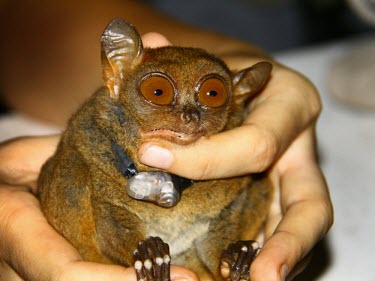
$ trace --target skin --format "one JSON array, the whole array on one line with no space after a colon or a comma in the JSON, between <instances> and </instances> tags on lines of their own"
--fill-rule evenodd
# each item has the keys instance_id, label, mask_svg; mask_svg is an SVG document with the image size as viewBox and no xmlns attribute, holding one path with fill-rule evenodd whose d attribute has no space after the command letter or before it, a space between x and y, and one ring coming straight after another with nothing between
<instances>
[{"instance_id":1,"label":"skin","mask_svg":"<svg viewBox=\"0 0 375 281\"><path fill-rule=\"evenodd\" d=\"M282 280L289 273L289 279L294 275L293 268L307 256L313 246L326 234L333 222L333 211L326 183L317 162L315 151L315 123L321 109L320 99L314 86L300 74L275 63L272 77L263 92L250 104L251 112L242 127L198 141L197 145L185 147L159 147L152 143L144 143L139 150L140 160L145 164L163 168L173 173L194 179L212 179L268 170L276 188L276 196L264 231L266 243L251 267L252 280ZM50 26L36 23L12 37L15 41L3 40L0 53L8 55L2 60L4 88L6 101L17 110L55 124L64 124L67 117L74 111L78 104L95 90L100 82L99 48L97 41L106 23L115 16L122 16L135 24L141 33L155 29L166 35L173 44L202 47L222 57L232 69L242 69L263 59L266 54L243 42L190 27L159 14L135 1L100 1L93 6L91 15L79 13L86 3L82 0L77 8L64 10L71 16L63 19L58 16L54 16L54 24ZM0 280L60 280L136 280L134 271L117 266L101 265L83 262L74 248L51 228L45 219L34 195L36 191L36 180L42 164L54 151L60 136L24 138L4 143L0 147L0 241ZM61 30L64 45L49 39L49 46L39 39L18 36L23 33L36 34L32 28L66 27ZM143 37L144 45L154 47L169 44L165 37L151 32ZM36 14L40 18L47 14L34 8L30 1L24 1L27 12L17 11L18 18L30 23L29 15ZM172 267L172 279L198 280L196 275L183 267ZM39 62L37 71L27 55L31 51L35 60ZM1 19L16 21L9 9ZM13 48L21 38L26 44L19 50ZM20 84L19 76L32 78ZM64 84L60 84L52 77L62 77ZM55 55L53 60L45 57L46 52ZM8 10L9 3L3 7L3 12ZM59 3L55 11L60 16ZM16 54L20 55L16 60L10 60ZM78 48L75 46L91 46L87 48ZM72 3L64 1L68 7ZM88 36L90 32L98 36Z\"/></svg>"}]
</instances>

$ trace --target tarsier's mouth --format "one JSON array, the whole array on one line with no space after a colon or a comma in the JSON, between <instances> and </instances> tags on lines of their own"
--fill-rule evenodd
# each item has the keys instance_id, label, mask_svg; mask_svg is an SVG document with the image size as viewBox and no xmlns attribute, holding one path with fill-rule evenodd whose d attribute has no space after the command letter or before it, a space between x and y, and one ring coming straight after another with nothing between
<instances>
[{"instance_id":1,"label":"tarsier's mouth","mask_svg":"<svg viewBox=\"0 0 375 281\"><path fill-rule=\"evenodd\" d=\"M197 140L201 137L205 135L205 132L202 130L197 131L193 133L184 133L170 129L154 129L152 130L141 134L144 139L162 139L173 143L186 145L194 142Z\"/></svg>"}]
</instances>

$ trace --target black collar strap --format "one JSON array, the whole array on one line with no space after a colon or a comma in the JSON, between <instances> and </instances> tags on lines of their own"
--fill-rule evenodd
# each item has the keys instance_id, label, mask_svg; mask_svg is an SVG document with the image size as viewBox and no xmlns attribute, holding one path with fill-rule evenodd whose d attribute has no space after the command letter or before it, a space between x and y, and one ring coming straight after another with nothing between
<instances>
[{"instance_id":1,"label":"black collar strap","mask_svg":"<svg viewBox=\"0 0 375 281\"><path fill-rule=\"evenodd\" d=\"M139 172L131 158L127 154L115 141L112 141L112 149L116 157L117 167L121 174L128 179L126 189L129 196L137 200L148 201L163 207L173 207L179 202L182 192L194 183L194 180L163 172Z\"/></svg>"}]
</instances>

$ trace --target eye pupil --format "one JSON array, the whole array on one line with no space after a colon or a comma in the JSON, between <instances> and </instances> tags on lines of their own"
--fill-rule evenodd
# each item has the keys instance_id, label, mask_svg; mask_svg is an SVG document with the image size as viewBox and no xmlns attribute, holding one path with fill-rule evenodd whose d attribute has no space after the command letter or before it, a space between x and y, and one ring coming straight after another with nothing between
<instances>
[{"instance_id":1,"label":"eye pupil","mask_svg":"<svg viewBox=\"0 0 375 281\"><path fill-rule=\"evenodd\" d=\"M215 77L209 77L200 84L198 92L198 101L201 105L213 108L215 108L223 106L227 103L228 99L228 93L226 85L224 81L219 78Z\"/></svg>"},{"instance_id":2,"label":"eye pupil","mask_svg":"<svg viewBox=\"0 0 375 281\"><path fill-rule=\"evenodd\" d=\"M159 105L169 105L173 103L174 97L174 90L173 86L170 81L166 78L160 75L154 75L150 76L146 76L141 82L139 88L140 92L146 100L154 104Z\"/></svg>"},{"instance_id":3,"label":"eye pupil","mask_svg":"<svg viewBox=\"0 0 375 281\"><path fill-rule=\"evenodd\" d=\"M154 91L154 95L157 96L161 96L163 94L163 90L159 89L155 89Z\"/></svg>"}]
</instances>

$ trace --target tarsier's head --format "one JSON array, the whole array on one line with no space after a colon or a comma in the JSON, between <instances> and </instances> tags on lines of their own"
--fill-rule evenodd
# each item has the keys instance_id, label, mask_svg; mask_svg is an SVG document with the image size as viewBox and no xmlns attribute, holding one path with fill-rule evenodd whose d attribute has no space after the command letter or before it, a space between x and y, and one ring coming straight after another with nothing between
<instances>
[{"instance_id":1,"label":"tarsier's head","mask_svg":"<svg viewBox=\"0 0 375 281\"><path fill-rule=\"evenodd\" d=\"M102 59L104 79L112 98L123 105L138 125L142 138L162 139L179 144L190 144L202 136L207 136L220 131L224 129L238 108L243 107L244 101L262 89L269 77L272 66L267 62L262 62L233 74L222 61L200 49L175 47L165 47L153 49L143 48L140 36L133 26L121 19L114 19L107 27L102 36Z\"/></svg>"}]
</instances>

